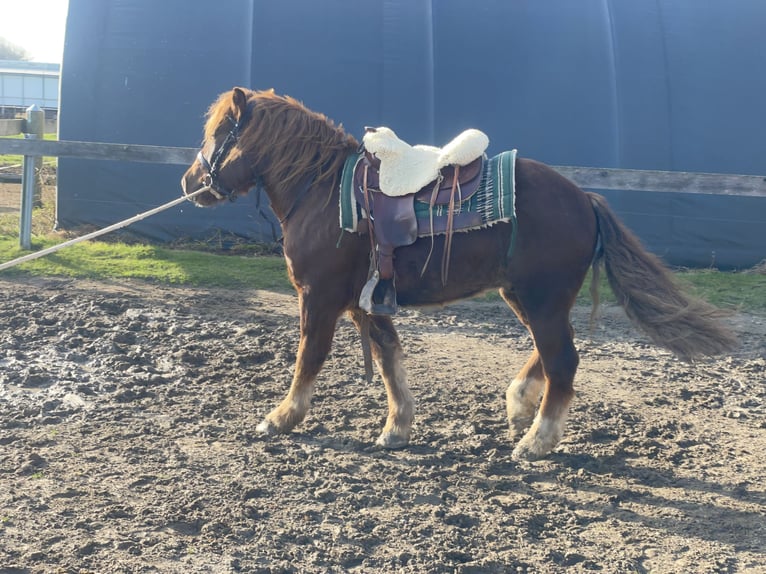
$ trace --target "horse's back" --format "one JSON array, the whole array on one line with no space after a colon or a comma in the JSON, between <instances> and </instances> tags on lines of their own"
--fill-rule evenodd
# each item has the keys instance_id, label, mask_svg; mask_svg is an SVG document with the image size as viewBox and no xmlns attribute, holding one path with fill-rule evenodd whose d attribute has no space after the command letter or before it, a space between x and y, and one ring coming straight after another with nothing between
<instances>
[{"instance_id":1,"label":"horse's back","mask_svg":"<svg viewBox=\"0 0 766 574\"><path fill-rule=\"evenodd\" d=\"M559 267L587 267L592 258L597 240L597 222L590 200L585 192L571 181L546 164L528 158L518 158L516 165L516 196L515 203L518 226L518 236L513 255L518 265L531 266L542 265Z\"/></svg>"}]
</instances>

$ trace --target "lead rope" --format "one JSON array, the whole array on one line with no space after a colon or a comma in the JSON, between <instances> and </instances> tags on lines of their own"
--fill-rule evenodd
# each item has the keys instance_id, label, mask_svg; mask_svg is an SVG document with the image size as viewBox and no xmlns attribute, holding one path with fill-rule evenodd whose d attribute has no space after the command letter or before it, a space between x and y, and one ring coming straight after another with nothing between
<instances>
[{"instance_id":1,"label":"lead rope","mask_svg":"<svg viewBox=\"0 0 766 574\"><path fill-rule=\"evenodd\" d=\"M69 240L62 243L40 251L19 257L10 261L0 264L0 271L13 267L20 264L40 258L81 242L103 235L122 228L156 214L188 200L206 191L210 191L210 187L206 186L194 192L171 201L165 204L104 228L74 239Z\"/></svg>"}]
</instances>

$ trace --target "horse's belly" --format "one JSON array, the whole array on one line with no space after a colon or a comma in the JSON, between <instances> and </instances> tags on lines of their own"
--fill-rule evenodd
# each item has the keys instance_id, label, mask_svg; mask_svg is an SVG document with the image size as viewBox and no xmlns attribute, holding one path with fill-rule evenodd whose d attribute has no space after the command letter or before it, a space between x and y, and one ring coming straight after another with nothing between
<instances>
[{"instance_id":1,"label":"horse's belly","mask_svg":"<svg viewBox=\"0 0 766 574\"><path fill-rule=\"evenodd\" d=\"M508 224L499 224L491 228L465 233L457 233L453 236L450 260L444 263L445 237L425 238L416 241L413 245L396 249L394 261L396 278L397 301L401 305L435 305L469 297L507 284L507 257L510 233Z\"/></svg>"}]
</instances>

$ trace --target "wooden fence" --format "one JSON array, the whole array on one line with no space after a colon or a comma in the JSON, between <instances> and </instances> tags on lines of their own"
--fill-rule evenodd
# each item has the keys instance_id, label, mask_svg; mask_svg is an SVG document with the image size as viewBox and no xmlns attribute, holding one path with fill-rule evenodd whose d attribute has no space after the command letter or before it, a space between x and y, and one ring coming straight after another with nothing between
<instances>
[{"instance_id":1,"label":"wooden fence","mask_svg":"<svg viewBox=\"0 0 766 574\"><path fill-rule=\"evenodd\" d=\"M7 154L14 154L26 156L75 157L82 159L88 159L168 164L180 165L192 163L198 152L197 148L166 147L146 145L64 141L29 140L0 138L0 155Z\"/></svg>"},{"instance_id":2,"label":"wooden fence","mask_svg":"<svg viewBox=\"0 0 766 574\"><path fill-rule=\"evenodd\" d=\"M759 197L766 197L766 177L762 176L616 169L583 167L553 166L556 170L582 187L591 190L615 190L687 193ZM118 161L155 163L179 165L190 165L196 156L197 148L167 147L144 145L25 139L0 138L0 154L18 154L30 158L46 156ZM19 238L23 246L28 246L28 237ZM30 232L25 228L25 235Z\"/></svg>"},{"instance_id":3,"label":"wooden fence","mask_svg":"<svg viewBox=\"0 0 766 574\"><path fill-rule=\"evenodd\" d=\"M607 168L553 166L556 170L583 188L596 190L601 189L664 192L671 192L766 197L766 176L689 172L638 170ZM50 141L7 139L0 139L0 154L15 154L28 156L75 157L83 159L109 160L180 165L191 165L199 148L153 146L149 145L62 141Z\"/></svg>"}]
</instances>

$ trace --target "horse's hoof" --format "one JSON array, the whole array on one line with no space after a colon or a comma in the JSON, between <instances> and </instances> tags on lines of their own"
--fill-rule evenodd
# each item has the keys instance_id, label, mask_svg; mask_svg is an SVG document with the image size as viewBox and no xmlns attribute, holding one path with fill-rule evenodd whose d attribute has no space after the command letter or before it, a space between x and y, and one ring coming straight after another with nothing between
<instances>
[{"instance_id":1,"label":"horse's hoof","mask_svg":"<svg viewBox=\"0 0 766 574\"><path fill-rule=\"evenodd\" d=\"M527 461L535 461L543 458L549 454L555 447L558 441L552 440L553 437L541 437L538 433L528 432L519 442L512 452L512 459L518 461L526 460Z\"/></svg>"},{"instance_id":2,"label":"horse's hoof","mask_svg":"<svg viewBox=\"0 0 766 574\"><path fill-rule=\"evenodd\" d=\"M259 434L266 436L274 436L280 433L279 429L270 421L268 419L264 419L262 422L257 425L256 430Z\"/></svg>"},{"instance_id":3,"label":"horse's hoof","mask_svg":"<svg viewBox=\"0 0 766 574\"><path fill-rule=\"evenodd\" d=\"M516 461L534 461L539 460L545 457L549 453L540 453L536 452L528 446L523 444L519 444L514 449L511 454L511 458Z\"/></svg>"},{"instance_id":4,"label":"horse's hoof","mask_svg":"<svg viewBox=\"0 0 766 574\"><path fill-rule=\"evenodd\" d=\"M385 432L376 440L376 445L385 449L391 450L405 448L409 442L409 438L405 437L389 432Z\"/></svg>"}]
</instances>

